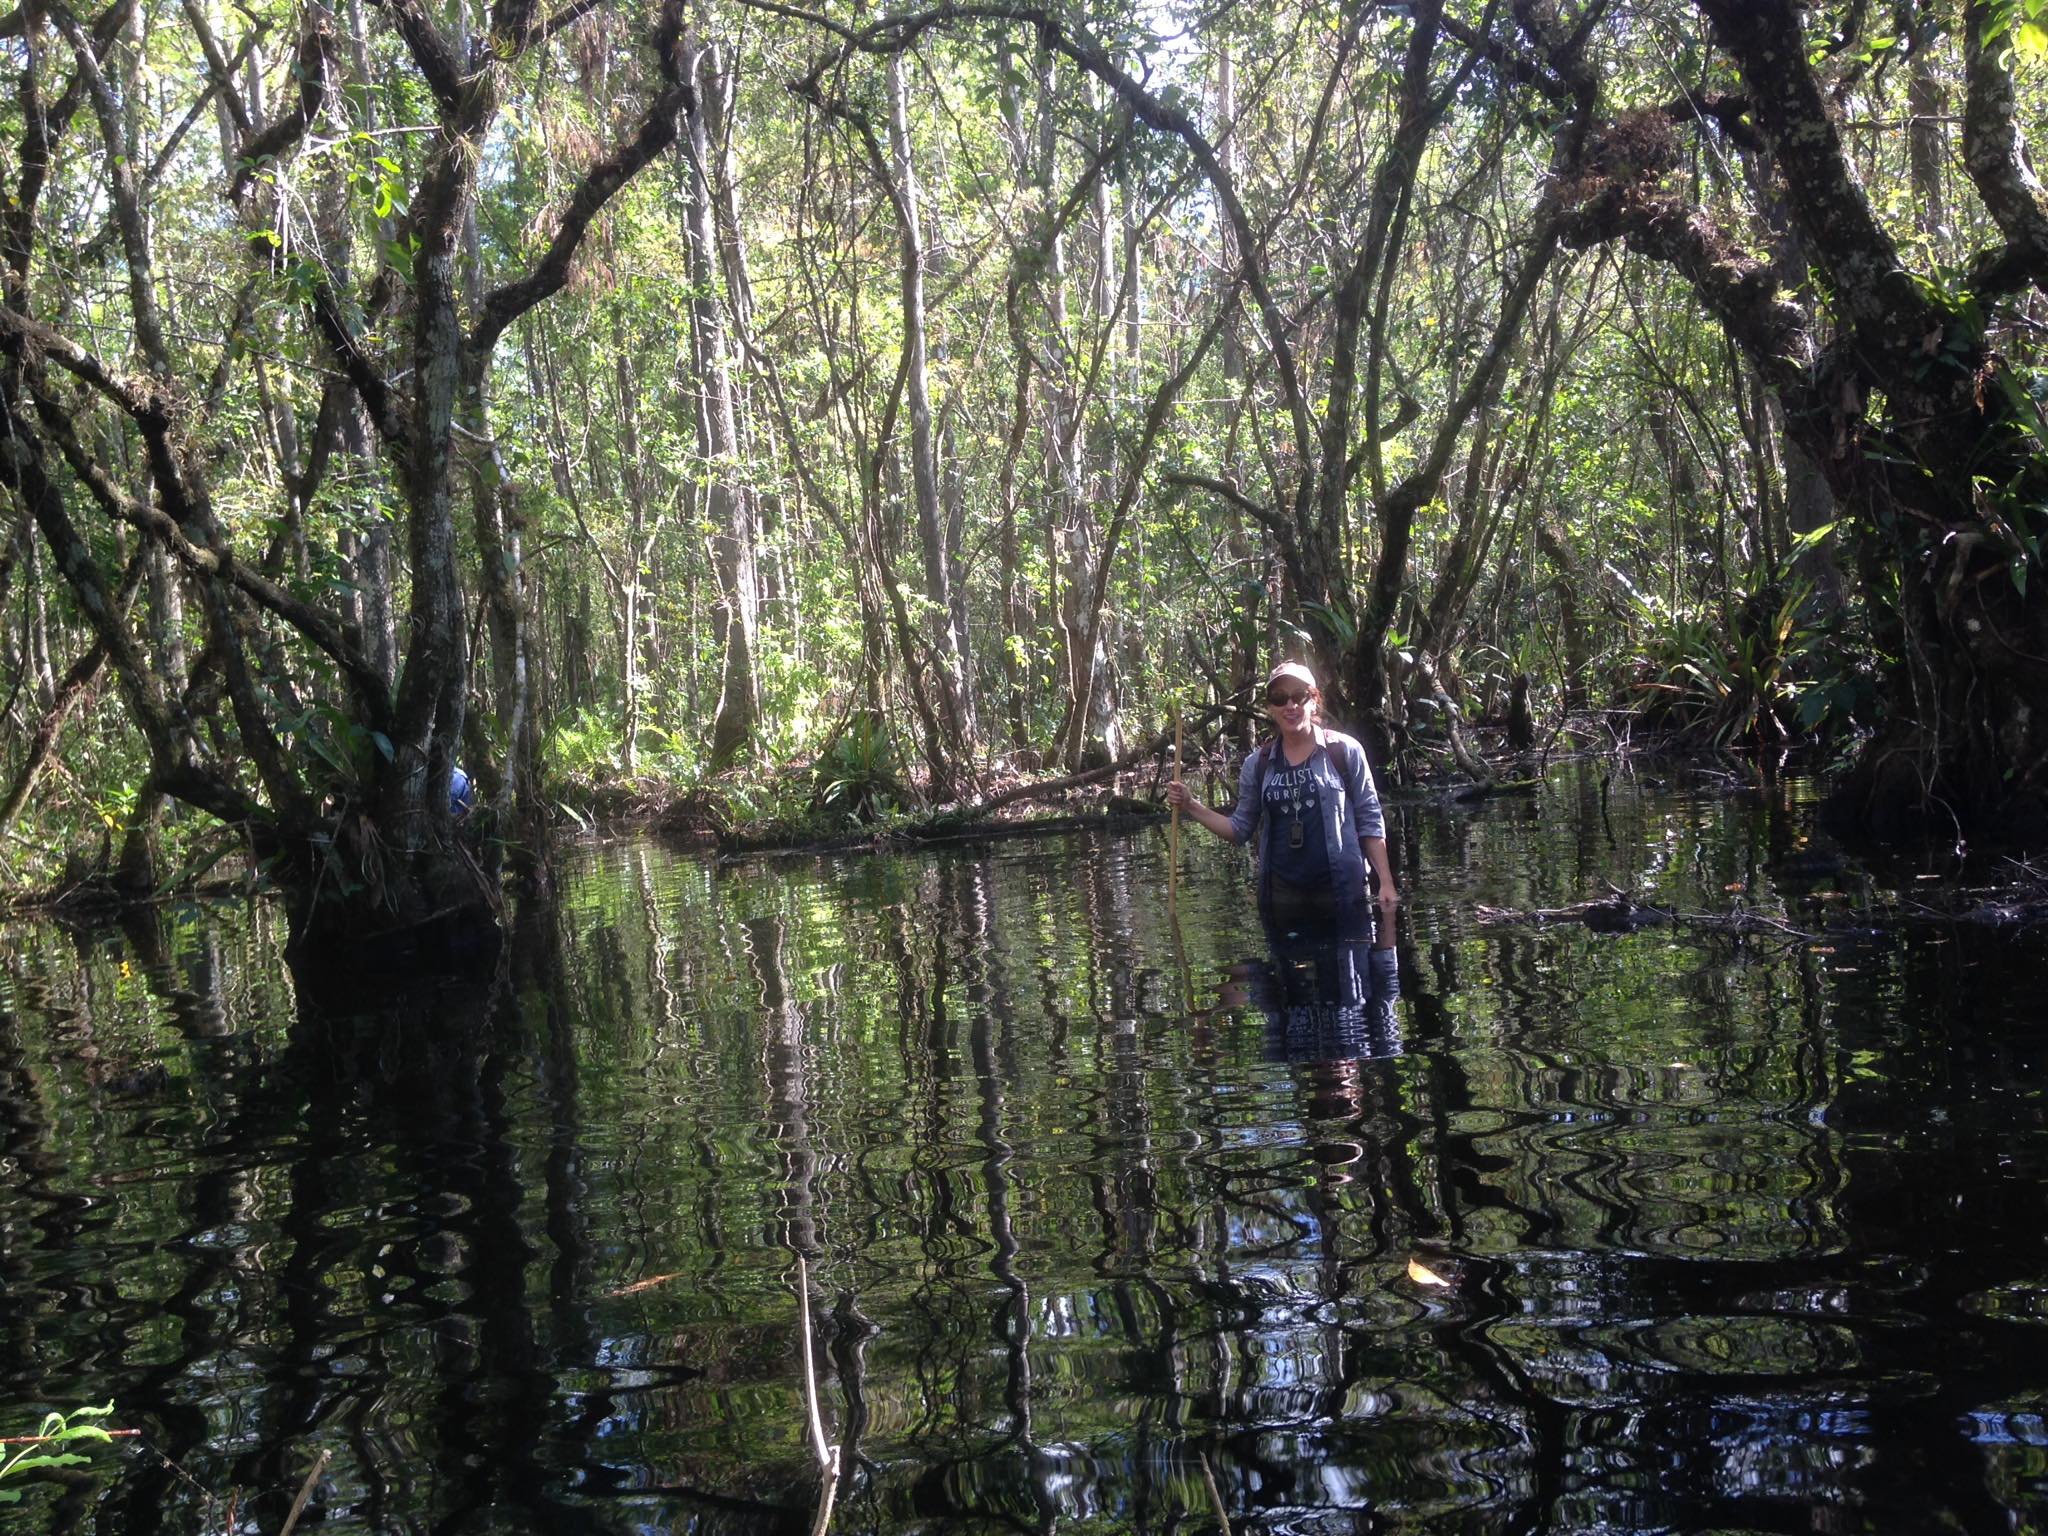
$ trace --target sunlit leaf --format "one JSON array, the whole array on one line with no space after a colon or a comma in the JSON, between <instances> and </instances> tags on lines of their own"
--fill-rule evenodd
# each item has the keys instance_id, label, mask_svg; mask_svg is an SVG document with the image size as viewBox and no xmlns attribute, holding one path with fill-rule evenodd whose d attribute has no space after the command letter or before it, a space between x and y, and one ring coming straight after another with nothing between
<instances>
[{"instance_id":1,"label":"sunlit leaf","mask_svg":"<svg viewBox=\"0 0 2048 1536\"><path fill-rule=\"evenodd\" d=\"M1449 1288L1452 1283L1417 1259L1411 1257L1407 1266L1407 1274L1410 1281L1420 1286L1435 1288Z\"/></svg>"}]
</instances>

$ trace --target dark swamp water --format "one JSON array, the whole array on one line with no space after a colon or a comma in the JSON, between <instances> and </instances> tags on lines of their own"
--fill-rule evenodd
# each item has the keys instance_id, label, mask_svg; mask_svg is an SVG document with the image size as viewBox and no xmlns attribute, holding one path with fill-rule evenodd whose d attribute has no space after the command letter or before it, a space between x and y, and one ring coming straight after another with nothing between
<instances>
[{"instance_id":1,"label":"dark swamp water","mask_svg":"<svg viewBox=\"0 0 2048 1536\"><path fill-rule=\"evenodd\" d=\"M0 933L0 1434L30 1428L44 1408L113 1399L134 1440L0 1511L0 1532L222 1532L276 1533L314 1456L330 1453L299 1530L455 1532L811 1532L824 1486L806 1400L805 1302L821 1439L842 1457L828 1521L835 1532L1520 1531L1999 1531L2036 1529L2048 1504L2048 943L1934 929L1769 946L1687 935L1479 927L1473 905L1564 905L1610 878L1695 911L1746 898L1816 924L1839 903L1779 870L1811 817L1801 795L1615 784L1605 811L1590 769L1553 778L1536 800L1396 818L1406 903L1390 954L1273 962L1230 850L1189 839L1178 942L1167 918L1165 832L719 869L639 842L576 852L556 912L517 935L507 986L420 994L395 1007L295 996L268 912L211 909L92 939L31 926Z\"/></svg>"}]
</instances>

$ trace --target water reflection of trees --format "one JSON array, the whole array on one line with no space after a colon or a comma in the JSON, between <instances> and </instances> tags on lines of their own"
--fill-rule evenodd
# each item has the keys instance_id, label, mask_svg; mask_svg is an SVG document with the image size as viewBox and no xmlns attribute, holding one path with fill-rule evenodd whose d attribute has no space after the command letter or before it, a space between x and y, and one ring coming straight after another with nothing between
<instances>
[{"instance_id":1,"label":"water reflection of trees","mask_svg":"<svg viewBox=\"0 0 2048 1536\"><path fill-rule=\"evenodd\" d=\"M1927 1509L1890 1445L1919 1427L1946 1506L1985 1524L2035 1472L2008 1450L1964 1476L1958 1422L2019 1444L2035 1401L2026 1350L1950 1386L1910 1325L1969 1303L1987 1327L2037 1327L2038 1264L1966 1279L1938 1258L1947 1195L1906 1183L1875 1128L1908 1118L1994 1232L2036 1185L1991 1108L2025 1064L2002 1052L1840 1022L1844 983L1816 962L1440 930L1425 911L1403 943L1405 1053L1387 1060L1276 1061L1255 1011L1185 1011L1156 888L1113 844L1066 864L995 854L727 879L632 849L514 943L506 985L379 1007L301 1008L281 1030L234 942L143 932L118 951L45 945L6 959L0 1035L0 1154L16 1174L0 1227L0 1380L27 1397L59 1361L85 1391L110 1383L209 1489L242 1486L249 1516L273 1528L313 1442L337 1450L317 1512L371 1529L806 1528L820 1487L799 1367L796 1256L802 1256L829 1434L844 1447L838 1530L961 1520L1026 1529L1211 1527L1210 1477L1233 1522L1274 1529L1366 1507L1381 1526L1654 1523L1703 1509L1734 1525L1882 1494ZM169 1472L136 1464L101 1529L189 1529L198 1496ZM1968 971L1913 961L1870 982L1953 1010ZM1230 935L1195 934L1198 973L1233 955ZM1418 1253L1455 1282L1435 1293L1406 1279ZM1897 1064L1842 1077L1845 1043ZM1916 1269L1877 1278L1895 1253L1928 1254Z\"/></svg>"},{"instance_id":2,"label":"water reflection of trees","mask_svg":"<svg viewBox=\"0 0 2048 1536\"><path fill-rule=\"evenodd\" d=\"M883 1283L865 1305L857 1392L875 1431L850 1519L948 1512L1046 1528L1063 1519L1182 1509L1195 1451L1212 1447L1232 1504L1269 1516L1396 1494L1416 1512L1479 1500L1505 1508L1562 1488L1568 1446L1585 1428L1562 1373L1533 1370L1525 1339L1478 1308L1460 1328L1417 1327L1418 1307L1393 1284L1399 1259L1421 1237L1497 1246L1507 1234L1487 1222L1520 1209L1559 1236L1686 1246L1693 1228L1719 1221L1686 1170L1733 1186L1704 1191L1729 1208L1827 1187L1833 1173L1801 1151L1754 1166L1717 1136L1688 1137L1683 1117L1725 1113L1757 1080L1734 1073L1717 1098L1659 1078L1583 1074L1539 1044L1508 1101L1641 1121L1641 1139L1609 1171L1567 1132L1516 1142L1534 1170L1509 1177L1498 1133L1465 1128L1476 1105L1501 1103L1500 1086L1440 1042L1397 1063L1308 1069L1246 1105L1229 1022L1165 1037L1137 979L1145 939L1124 880L999 906L1011 894L984 865L948 865L875 925L903 1100L884 1147L858 1122L846 1129ZM1626 1398L1630 1357L1702 1372L1745 1339L1759 1360L1811 1354L1815 1370L1841 1363L1821 1335L1712 1321L1581 1341L1590 1376ZM1627 1262L1546 1276L1542 1255L1475 1274L1584 1294L1656 1293ZM970 1301L992 1281L999 1378L979 1379ZM1079 1212L1093 1213L1094 1257L1078 1272L1066 1248ZM1795 1202L1762 1218L1810 1238L1817 1218ZM979 1181L963 1179L960 1139L971 1106ZM1823 1082L1768 1110L1795 1123ZM891 1472L908 1462L926 1469L910 1488L890 1489ZM961 1244L980 1231L989 1251L970 1265ZM1773 1254L1787 1251L1780 1229L1753 1239ZM824 1014L858 1001L823 996ZM1071 1159L1050 1148L1078 1136Z\"/></svg>"}]
</instances>

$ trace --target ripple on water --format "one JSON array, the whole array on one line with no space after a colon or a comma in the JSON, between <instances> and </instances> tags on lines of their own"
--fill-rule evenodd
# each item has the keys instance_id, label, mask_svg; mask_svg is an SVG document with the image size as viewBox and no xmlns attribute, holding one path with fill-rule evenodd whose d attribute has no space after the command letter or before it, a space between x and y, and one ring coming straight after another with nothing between
<instances>
[{"instance_id":1,"label":"ripple on water","mask_svg":"<svg viewBox=\"0 0 2048 1536\"><path fill-rule=\"evenodd\" d=\"M251 1488L250 1527L275 1530L309 1449L334 1452L315 1510L323 1530L806 1529L817 1504L797 1297L806 1292L823 1433L854 1442L833 1528L845 1533L1211 1528L1271 1532L1552 1529L2008 1528L2044 1506L2048 1268L2037 1216L2048 1182L2038 999L2048 964L2013 948L1864 944L1848 960L1682 939L1475 927L1468 904L1564 905L1597 876L1694 908L1807 828L1799 791L1731 806L1562 775L1525 808L1400 814L1396 838L1422 874L1400 918L1399 1056L1366 1060L1265 1017L1251 982L1268 959L1228 849L1189 846L1175 924L1168 923L1158 834L715 870L636 842L610 845L564 873L560 926L515 947L509 989L306 1026L260 913L179 918L150 957L34 929L1 960L0 1392L20 1403L114 1397L202 1489ZM87 1536L203 1528L201 1494L122 1464L86 1474ZM53 1488L0 1515L0 1536L48 1529Z\"/></svg>"}]
</instances>

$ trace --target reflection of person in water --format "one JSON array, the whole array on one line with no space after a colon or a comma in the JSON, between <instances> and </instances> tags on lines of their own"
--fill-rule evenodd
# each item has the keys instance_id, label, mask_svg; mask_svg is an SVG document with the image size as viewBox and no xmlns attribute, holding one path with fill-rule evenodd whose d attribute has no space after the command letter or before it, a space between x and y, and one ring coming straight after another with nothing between
<instances>
[{"instance_id":1,"label":"reflection of person in water","mask_svg":"<svg viewBox=\"0 0 2048 1536\"><path fill-rule=\"evenodd\" d=\"M1402 1042L1394 1005L1400 993L1392 921L1384 921L1361 932L1344 924L1306 930L1267 922L1269 957L1248 967L1245 997L1267 1015L1269 1054L1289 1060L1316 1061L1394 1056L1402 1051Z\"/></svg>"},{"instance_id":2,"label":"reflection of person in water","mask_svg":"<svg viewBox=\"0 0 2048 1536\"><path fill-rule=\"evenodd\" d=\"M1395 1010L1399 984L1392 915L1362 932L1347 924L1323 924L1309 932L1267 921L1268 956L1232 968L1218 1001L1226 1009L1254 1005L1266 1015L1264 1053L1269 1059L1297 1064L1310 1156L1340 1183L1350 1176L1342 1171L1365 1156L1375 1133L1361 1120L1392 1091L1385 1064L1405 1048Z\"/></svg>"}]
</instances>

